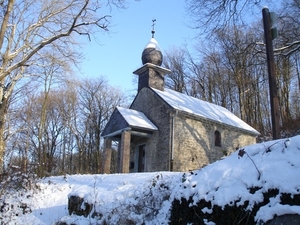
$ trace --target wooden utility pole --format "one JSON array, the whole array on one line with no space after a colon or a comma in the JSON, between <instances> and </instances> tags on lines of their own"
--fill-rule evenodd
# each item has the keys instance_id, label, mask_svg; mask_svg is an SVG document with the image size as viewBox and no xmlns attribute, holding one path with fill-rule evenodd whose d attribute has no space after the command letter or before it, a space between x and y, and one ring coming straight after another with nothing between
<instances>
[{"instance_id":1,"label":"wooden utility pole","mask_svg":"<svg viewBox=\"0 0 300 225\"><path fill-rule=\"evenodd\" d=\"M272 36L272 27L270 14L268 8L264 7L262 10L263 21L264 27L265 40L266 50L268 69L269 84L270 94L271 115L272 119L272 126L273 140L281 138L280 137L279 115L279 103L277 90L276 77L275 63L274 60L273 43L272 42L275 37L274 33L274 31Z\"/></svg>"}]
</instances>

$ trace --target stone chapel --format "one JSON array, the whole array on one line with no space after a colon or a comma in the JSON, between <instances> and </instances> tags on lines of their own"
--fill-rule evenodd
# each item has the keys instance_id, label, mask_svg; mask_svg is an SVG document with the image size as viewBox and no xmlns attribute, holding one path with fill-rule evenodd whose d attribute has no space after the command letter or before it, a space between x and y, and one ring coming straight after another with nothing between
<instances>
[{"instance_id":1,"label":"stone chapel","mask_svg":"<svg viewBox=\"0 0 300 225\"><path fill-rule=\"evenodd\" d=\"M256 143L256 138L260 133L228 110L220 106L168 89L164 87L164 78L171 71L161 66L163 61L163 56L158 44L154 37L154 31L152 31L152 37L142 53L142 66L134 72L138 77L138 84L137 93L129 108L116 107L101 135L104 139L104 173L110 173L112 145L111 144L112 140L118 141L118 173L165 171L188 171L200 168L216 161L236 150L236 148Z\"/></svg>"}]
</instances>

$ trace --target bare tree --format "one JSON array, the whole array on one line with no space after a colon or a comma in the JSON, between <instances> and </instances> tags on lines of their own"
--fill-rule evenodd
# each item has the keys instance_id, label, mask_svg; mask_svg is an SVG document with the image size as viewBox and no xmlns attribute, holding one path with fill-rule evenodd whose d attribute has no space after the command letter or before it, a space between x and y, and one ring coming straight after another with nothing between
<instances>
[{"instance_id":1,"label":"bare tree","mask_svg":"<svg viewBox=\"0 0 300 225\"><path fill-rule=\"evenodd\" d=\"M166 86L169 88L182 93L187 93L187 89L188 69L186 61L187 55L187 50L182 48L175 48L175 47L165 53L164 58L164 62L163 62L165 67L171 70L171 72L166 78Z\"/></svg>"},{"instance_id":2,"label":"bare tree","mask_svg":"<svg viewBox=\"0 0 300 225\"><path fill-rule=\"evenodd\" d=\"M78 102L77 117L72 130L76 140L77 145L78 157L77 172L84 173L92 172L95 173L99 173L101 166L102 149L101 134L107 121L115 107L122 104L125 100L121 91L109 86L107 82L103 77L93 79L86 79L80 82L77 90L78 92Z\"/></svg>"},{"instance_id":3,"label":"bare tree","mask_svg":"<svg viewBox=\"0 0 300 225\"><path fill-rule=\"evenodd\" d=\"M39 1L29 0L7 0L2 2L1 20L0 27L0 52L1 56L0 61L0 156L0 174L2 170L3 158L5 147L5 142L3 135L5 128L9 99L14 88L17 82L25 76L33 73L33 67L37 67L42 64L41 59L46 58L49 52L54 52L58 57L67 58L74 48L76 35L85 35L89 37L97 30L107 31L109 24L109 15L101 15L99 11L101 7L100 1L96 0L84 0L80 1L74 0L67 0L63 1L57 0L43 0ZM123 0L110 0L106 4L113 4L119 7L123 7Z\"/></svg>"},{"instance_id":4,"label":"bare tree","mask_svg":"<svg viewBox=\"0 0 300 225\"><path fill-rule=\"evenodd\" d=\"M215 31L222 29L226 29L235 25L239 25L243 24L248 20L250 16L257 18L257 15L261 15L261 10L267 3L271 8L275 3L269 0L263 2L260 0L225 0L221 1L209 0L186 0L186 9L188 14L192 20L191 27L194 28L199 29L201 34L205 34L209 36Z\"/></svg>"}]
</instances>

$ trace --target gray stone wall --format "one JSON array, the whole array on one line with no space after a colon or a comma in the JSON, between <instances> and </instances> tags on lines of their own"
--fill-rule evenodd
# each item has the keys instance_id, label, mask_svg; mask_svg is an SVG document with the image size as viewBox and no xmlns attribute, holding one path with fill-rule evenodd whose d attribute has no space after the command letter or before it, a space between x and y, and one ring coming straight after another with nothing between
<instances>
[{"instance_id":1,"label":"gray stone wall","mask_svg":"<svg viewBox=\"0 0 300 225\"><path fill-rule=\"evenodd\" d=\"M256 143L255 136L251 136L243 131L232 128L222 124L217 124L213 122L197 117L197 120L192 116L186 114L178 113L174 118L175 129L174 130L174 146L173 150L174 160L174 171L187 171L197 169L214 162L235 151L238 146L240 147ZM221 135L221 147L215 146L215 136L214 134L217 129Z\"/></svg>"},{"instance_id":2,"label":"gray stone wall","mask_svg":"<svg viewBox=\"0 0 300 225\"><path fill-rule=\"evenodd\" d=\"M143 88L138 94L132 104L130 108L143 112L157 127L159 131L155 131L150 139L148 140L145 155L146 160L146 164L145 171L149 172L156 171L168 171L170 168L170 128L171 122L170 112L171 108L156 94L152 90L148 88ZM132 153L136 147L137 143L132 142Z\"/></svg>"}]
</instances>

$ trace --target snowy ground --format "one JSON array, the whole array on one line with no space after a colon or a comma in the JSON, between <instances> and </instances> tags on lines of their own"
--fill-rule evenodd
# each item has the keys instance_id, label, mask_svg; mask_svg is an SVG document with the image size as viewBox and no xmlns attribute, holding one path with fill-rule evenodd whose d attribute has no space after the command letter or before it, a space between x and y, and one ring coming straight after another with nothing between
<instances>
[{"instance_id":1,"label":"snowy ground","mask_svg":"<svg viewBox=\"0 0 300 225\"><path fill-rule=\"evenodd\" d=\"M249 201L249 209L256 203L262 201L263 192L275 188L279 190L279 195L271 199L268 205L260 208L255 217L255 221L267 221L275 215L292 214L300 214L300 206L280 205L280 193L300 194L300 135L292 138L267 142L246 147L239 150L224 159L191 173L178 173L164 172L129 174L99 175L76 175L44 178L38 182L40 191L16 192L3 196L0 205L2 212L0 216L1 224L53 224L58 221L63 221L67 223L84 224L100 224L105 220L110 224L120 224L125 221L134 221L134 224L168 224L169 212L173 199L188 198L192 196L195 203L201 199L204 199L222 207L238 200L242 206L245 201ZM94 205L93 212L97 215L93 219L90 214L87 218L68 214L68 198L71 194L83 197L86 202ZM27 205L31 212L23 215L23 208L17 207L22 204ZM249 193L250 187L262 187L254 193ZM206 212L211 214L211 209L207 208ZM8 204L3 206L3 202Z\"/></svg>"}]
</instances>

